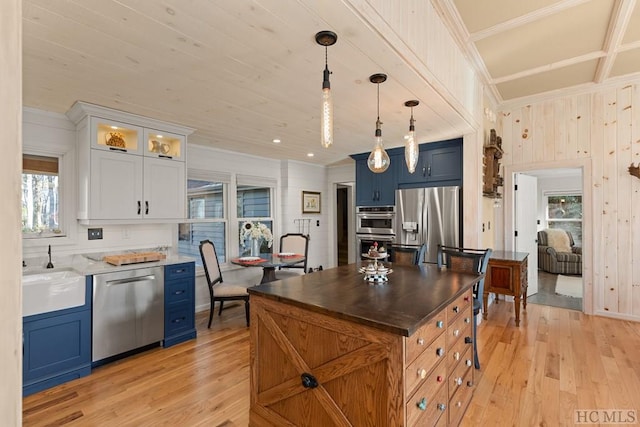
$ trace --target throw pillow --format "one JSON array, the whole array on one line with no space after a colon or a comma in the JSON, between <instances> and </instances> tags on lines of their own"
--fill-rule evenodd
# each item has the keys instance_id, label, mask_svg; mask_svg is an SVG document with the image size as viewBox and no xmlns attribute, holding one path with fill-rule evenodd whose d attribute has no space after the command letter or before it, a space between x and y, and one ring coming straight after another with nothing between
<instances>
[{"instance_id":1,"label":"throw pillow","mask_svg":"<svg viewBox=\"0 0 640 427\"><path fill-rule=\"evenodd\" d=\"M556 252L571 252L570 242L569 237L566 231L558 229L548 229L544 231L546 231L547 237L547 241L548 245L556 250Z\"/></svg>"}]
</instances>

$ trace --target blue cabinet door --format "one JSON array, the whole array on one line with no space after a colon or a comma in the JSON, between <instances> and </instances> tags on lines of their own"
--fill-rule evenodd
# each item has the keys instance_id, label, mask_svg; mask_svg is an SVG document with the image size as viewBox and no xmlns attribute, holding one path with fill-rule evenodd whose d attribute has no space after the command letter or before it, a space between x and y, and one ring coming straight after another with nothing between
<instances>
[{"instance_id":1,"label":"blue cabinet door","mask_svg":"<svg viewBox=\"0 0 640 427\"><path fill-rule=\"evenodd\" d=\"M91 372L91 310L76 311L62 310L58 314L47 317L41 317L36 320L23 320L23 395L27 395L82 376L87 375Z\"/></svg>"},{"instance_id":2,"label":"blue cabinet door","mask_svg":"<svg viewBox=\"0 0 640 427\"><path fill-rule=\"evenodd\" d=\"M356 160L356 205L361 206L383 206L395 204L395 190L397 181L396 172L396 167L397 159L391 156L391 163L388 169L383 173L373 173L368 167L366 158Z\"/></svg>"},{"instance_id":3,"label":"blue cabinet door","mask_svg":"<svg viewBox=\"0 0 640 427\"><path fill-rule=\"evenodd\" d=\"M451 140L421 145L419 159L414 173L410 174L405 164L399 171L398 176L398 184L418 187L423 186L458 185L462 185L462 139Z\"/></svg>"},{"instance_id":4,"label":"blue cabinet door","mask_svg":"<svg viewBox=\"0 0 640 427\"><path fill-rule=\"evenodd\" d=\"M168 347L196 337L195 320L195 262L175 264L165 266L165 308L164 331L164 339L163 346Z\"/></svg>"}]
</instances>

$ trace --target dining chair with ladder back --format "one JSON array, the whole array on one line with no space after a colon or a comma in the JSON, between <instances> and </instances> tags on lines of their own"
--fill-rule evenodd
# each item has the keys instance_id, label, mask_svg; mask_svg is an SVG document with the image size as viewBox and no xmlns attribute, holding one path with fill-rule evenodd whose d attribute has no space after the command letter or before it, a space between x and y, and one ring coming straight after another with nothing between
<instances>
[{"instance_id":1,"label":"dining chair with ladder back","mask_svg":"<svg viewBox=\"0 0 640 427\"><path fill-rule=\"evenodd\" d=\"M245 314L247 327L250 323L249 312L250 308L249 301L249 295L246 288L254 285L224 283L219 262L213 242L209 240L204 240L200 242L199 247L209 291L210 297L210 310L208 328L211 328L215 302L219 302L219 316L221 315L223 307L224 301L244 301L245 305Z\"/></svg>"},{"instance_id":2,"label":"dining chair with ladder back","mask_svg":"<svg viewBox=\"0 0 640 427\"><path fill-rule=\"evenodd\" d=\"M291 255L296 254L304 256L304 261L290 266L280 267L276 274L276 278L280 280L305 274L307 270L307 264L309 240L309 236L301 233L288 233L280 237L280 254L286 254Z\"/></svg>"},{"instance_id":3,"label":"dining chair with ladder back","mask_svg":"<svg viewBox=\"0 0 640 427\"><path fill-rule=\"evenodd\" d=\"M473 249L438 245L437 263L440 268L444 266L453 271L468 272L480 274L485 274L492 249ZM479 360L477 350L477 315L481 312L484 287L484 276L473 286L473 334L474 356L474 364L476 369L480 369Z\"/></svg>"},{"instance_id":4,"label":"dining chair with ladder back","mask_svg":"<svg viewBox=\"0 0 640 427\"><path fill-rule=\"evenodd\" d=\"M422 244L421 246L417 247L402 247L398 246L393 248L393 265L417 265L421 264L425 254L426 250L426 244Z\"/></svg>"}]
</instances>

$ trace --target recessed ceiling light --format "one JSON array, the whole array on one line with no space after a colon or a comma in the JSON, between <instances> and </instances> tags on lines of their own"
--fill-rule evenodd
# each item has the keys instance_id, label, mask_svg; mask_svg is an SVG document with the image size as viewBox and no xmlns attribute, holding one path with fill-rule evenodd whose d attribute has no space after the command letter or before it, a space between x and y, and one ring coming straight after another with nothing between
<instances>
[{"instance_id":1,"label":"recessed ceiling light","mask_svg":"<svg viewBox=\"0 0 640 427\"><path fill-rule=\"evenodd\" d=\"M279 144L281 141L282 140L275 138L277 139L273 139L273 143Z\"/></svg>"},{"instance_id":2,"label":"recessed ceiling light","mask_svg":"<svg viewBox=\"0 0 640 427\"><path fill-rule=\"evenodd\" d=\"M314 153L308 153L307 156L310 157L314 157Z\"/></svg>"}]
</instances>

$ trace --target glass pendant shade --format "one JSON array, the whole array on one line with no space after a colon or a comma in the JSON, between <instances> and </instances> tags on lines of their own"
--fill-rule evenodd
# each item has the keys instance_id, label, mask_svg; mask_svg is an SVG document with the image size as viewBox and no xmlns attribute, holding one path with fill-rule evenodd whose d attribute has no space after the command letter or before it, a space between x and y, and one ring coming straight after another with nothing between
<instances>
[{"instance_id":1,"label":"glass pendant shade","mask_svg":"<svg viewBox=\"0 0 640 427\"><path fill-rule=\"evenodd\" d=\"M382 137L380 136L376 136L376 140L374 148L370 154L367 161L368 166L371 171L375 173L381 173L385 172L388 168L390 164L390 158L383 146Z\"/></svg>"},{"instance_id":2,"label":"glass pendant shade","mask_svg":"<svg viewBox=\"0 0 640 427\"><path fill-rule=\"evenodd\" d=\"M405 160L407 168L410 173L414 173L419 159L419 147L415 135L415 121L413 117L413 107L419 105L419 101L415 100L405 101L405 106L410 107L411 109L411 114L409 132L406 138L405 147Z\"/></svg>"},{"instance_id":3,"label":"glass pendant shade","mask_svg":"<svg viewBox=\"0 0 640 427\"><path fill-rule=\"evenodd\" d=\"M415 131L410 131L407 137L405 145L405 160L409 173L414 173L418 162L419 156L419 148L417 143L415 139Z\"/></svg>"},{"instance_id":4,"label":"glass pendant shade","mask_svg":"<svg viewBox=\"0 0 640 427\"><path fill-rule=\"evenodd\" d=\"M321 118L321 145L326 148L330 147L333 143L333 102L330 87L323 87L322 97Z\"/></svg>"}]
</instances>

